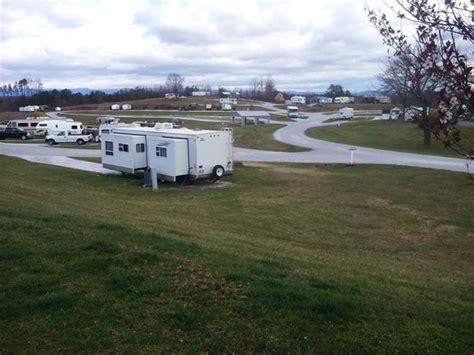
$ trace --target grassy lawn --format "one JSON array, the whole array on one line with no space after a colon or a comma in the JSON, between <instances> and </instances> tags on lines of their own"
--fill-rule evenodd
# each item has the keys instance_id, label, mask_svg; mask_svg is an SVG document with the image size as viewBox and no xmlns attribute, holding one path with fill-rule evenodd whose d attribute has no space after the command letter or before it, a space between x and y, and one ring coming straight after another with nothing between
<instances>
[{"instance_id":1,"label":"grassy lawn","mask_svg":"<svg viewBox=\"0 0 474 355\"><path fill-rule=\"evenodd\" d=\"M459 154L444 148L443 144L438 141L433 137L431 147L425 147L423 144L423 132L414 124L398 121L372 121L368 122L360 121L362 122L348 123L337 126L332 126L312 128L306 131L307 135L314 138L322 139L334 142L350 144L374 148L384 149L415 153L426 154L460 157ZM460 127L463 136L466 142L471 142L471 149L474 149L474 128Z\"/></svg>"},{"instance_id":2,"label":"grassy lawn","mask_svg":"<svg viewBox=\"0 0 474 355\"><path fill-rule=\"evenodd\" d=\"M142 188L142 180L119 177L107 177L0 157L2 193L0 201L0 328L2 332L1 348L4 353L32 352L37 353L70 352L239 353L337 352L470 353L474 346L474 284L472 200L473 183L462 174L424 169L372 166L349 168L334 166L256 164L237 168L234 175L224 180L233 183L227 188L177 187L164 185L157 193ZM449 180L449 194L439 192Z\"/></svg>"}]
</instances>

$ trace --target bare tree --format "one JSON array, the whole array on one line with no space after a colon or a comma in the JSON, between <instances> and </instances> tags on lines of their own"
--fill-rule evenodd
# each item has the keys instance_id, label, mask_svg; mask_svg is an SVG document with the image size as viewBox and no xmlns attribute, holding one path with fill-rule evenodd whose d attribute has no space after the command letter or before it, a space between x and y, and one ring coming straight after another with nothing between
<instances>
[{"instance_id":1,"label":"bare tree","mask_svg":"<svg viewBox=\"0 0 474 355\"><path fill-rule=\"evenodd\" d=\"M458 152L469 156L473 155L473 150L460 144L461 139L460 132L455 125L457 118L468 113L472 114L474 107L470 76L472 72L472 67L469 63L468 54L461 51L459 43L464 43L466 48L472 47L474 39L474 32L471 25L471 14L466 3L446 0L443 5L431 0L395 0L396 8L392 8L399 19L415 24L415 34L410 38L399 29L393 27L386 14L366 8L369 19L383 37L383 42L391 49L394 56L409 56L421 69L418 74L427 77L436 78L438 86L438 117L439 125L434 133L437 138L443 141L446 147L450 147Z\"/></svg>"},{"instance_id":2,"label":"bare tree","mask_svg":"<svg viewBox=\"0 0 474 355\"><path fill-rule=\"evenodd\" d=\"M165 84L168 90L174 94L177 99L182 92L183 90L184 79L185 80L180 74L174 73L169 73Z\"/></svg>"},{"instance_id":3,"label":"bare tree","mask_svg":"<svg viewBox=\"0 0 474 355\"><path fill-rule=\"evenodd\" d=\"M264 82L264 99L267 101L273 101L273 99L275 96L277 92L276 87L274 80L270 77L267 77Z\"/></svg>"}]
</instances>

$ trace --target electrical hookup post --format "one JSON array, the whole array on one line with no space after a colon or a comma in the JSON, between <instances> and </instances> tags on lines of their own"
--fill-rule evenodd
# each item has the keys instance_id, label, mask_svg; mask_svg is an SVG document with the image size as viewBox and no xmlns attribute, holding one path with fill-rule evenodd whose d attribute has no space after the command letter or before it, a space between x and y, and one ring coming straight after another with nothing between
<instances>
[{"instance_id":1,"label":"electrical hookup post","mask_svg":"<svg viewBox=\"0 0 474 355\"><path fill-rule=\"evenodd\" d=\"M352 147L352 148L349 149L350 155L350 160L349 164L346 164L346 166L350 166L351 167L355 165L354 162L354 156L355 152L357 149Z\"/></svg>"},{"instance_id":2,"label":"electrical hookup post","mask_svg":"<svg viewBox=\"0 0 474 355\"><path fill-rule=\"evenodd\" d=\"M474 179L474 178L471 172L471 166L474 159L474 155L470 154L472 155L466 155L466 167L468 176L472 179Z\"/></svg>"}]
</instances>

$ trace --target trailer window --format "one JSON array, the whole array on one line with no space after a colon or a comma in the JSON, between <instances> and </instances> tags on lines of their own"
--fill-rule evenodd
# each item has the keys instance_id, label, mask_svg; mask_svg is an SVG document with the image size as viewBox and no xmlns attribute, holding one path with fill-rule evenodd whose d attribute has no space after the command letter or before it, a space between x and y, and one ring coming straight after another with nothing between
<instances>
[{"instance_id":1,"label":"trailer window","mask_svg":"<svg viewBox=\"0 0 474 355\"><path fill-rule=\"evenodd\" d=\"M111 132L107 129L104 129L100 132L103 134L108 134Z\"/></svg>"},{"instance_id":2,"label":"trailer window","mask_svg":"<svg viewBox=\"0 0 474 355\"><path fill-rule=\"evenodd\" d=\"M43 123L42 123L38 125L40 126L38 127L47 127L47 124Z\"/></svg>"},{"instance_id":3,"label":"trailer window","mask_svg":"<svg viewBox=\"0 0 474 355\"><path fill-rule=\"evenodd\" d=\"M105 143L105 147L106 155L113 155L113 142L110 141L106 141Z\"/></svg>"},{"instance_id":4,"label":"trailer window","mask_svg":"<svg viewBox=\"0 0 474 355\"><path fill-rule=\"evenodd\" d=\"M28 127L28 123L18 123L17 126L20 127Z\"/></svg>"},{"instance_id":5,"label":"trailer window","mask_svg":"<svg viewBox=\"0 0 474 355\"><path fill-rule=\"evenodd\" d=\"M73 125L72 124L71 129L76 129L79 127L77 125Z\"/></svg>"},{"instance_id":6,"label":"trailer window","mask_svg":"<svg viewBox=\"0 0 474 355\"><path fill-rule=\"evenodd\" d=\"M33 122L29 125L31 125L31 127L35 127L39 124L37 122Z\"/></svg>"},{"instance_id":7,"label":"trailer window","mask_svg":"<svg viewBox=\"0 0 474 355\"><path fill-rule=\"evenodd\" d=\"M128 146L128 144L125 144L119 143L118 148L119 146L119 151L126 152L128 152L129 151Z\"/></svg>"},{"instance_id":8,"label":"trailer window","mask_svg":"<svg viewBox=\"0 0 474 355\"><path fill-rule=\"evenodd\" d=\"M139 153L145 152L145 144L143 143L138 143L140 144L136 144L136 152Z\"/></svg>"},{"instance_id":9,"label":"trailer window","mask_svg":"<svg viewBox=\"0 0 474 355\"><path fill-rule=\"evenodd\" d=\"M166 147L158 146L156 148L156 156L165 157L167 157L167 149Z\"/></svg>"}]
</instances>

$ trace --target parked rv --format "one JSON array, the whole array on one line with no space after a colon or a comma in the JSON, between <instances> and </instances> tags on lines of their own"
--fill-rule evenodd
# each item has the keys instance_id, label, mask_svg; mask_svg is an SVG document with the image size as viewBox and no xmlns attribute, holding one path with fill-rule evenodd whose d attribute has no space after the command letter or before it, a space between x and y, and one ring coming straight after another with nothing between
<instances>
[{"instance_id":1,"label":"parked rv","mask_svg":"<svg viewBox=\"0 0 474 355\"><path fill-rule=\"evenodd\" d=\"M339 110L339 118L342 120L350 120L354 115L354 110L355 109L346 107Z\"/></svg>"},{"instance_id":2,"label":"parked rv","mask_svg":"<svg viewBox=\"0 0 474 355\"><path fill-rule=\"evenodd\" d=\"M110 106L110 109L113 110L120 110L120 105L118 104L114 104Z\"/></svg>"},{"instance_id":3,"label":"parked rv","mask_svg":"<svg viewBox=\"0 0 474 355\"><path fill-rule=\"evenodd\" d=\"M67 119L61 120L44 120L38 123L36 127L36 134L53 134L58 133L62 131L67 131L73 134L78 134L82 133L83 128L84 128L82 123L71 119Z\"/></svg>"},{"instance_id":4,"label":"parked rv","mask_svg":"<svg viewBox=\"0 0 474 355\"><path fill-rule=\"evenodd\" d=\"M219 178L227 174L231 174L233 170L233 139L232 130L228 129L219 131L203 130L193 130L185 128L173 129L172 123L158 123L153 127L141 127L137 125L121 124L101 127L102 141L102 163L104 168L133 174L137 171L150 169L154 179L161 179L167 181L174 182L180 177L187 177L192 180L207 178Z\"/></svg>"},{"instance_id":5,"label":"parked rv","mask_svg":"<svg viewBox=\"0 0 474 355\"><path fill-rule=\"evenodd\" d=\"M299 110L297 106L287 106L287 114L288 118L298 118L299 112Z\"/></svg>"},{"instance_id":6,"label":"parked rv","mask_svg":"<svg viewBox=\"0 0 474 355\"><path fill-rule=\"evenodd\" d=\"M93 134L73 134L67 131L62 131L56 134L48 134L45 138L45 142L50 145L54 145L60 143L76 143L82 145L88 142L93 142Z\"/></svg>"},{"instance_id":7,"label":"parked rv","mask_svg":"<svg viewBox=\"0 0 474 355\"><path fill-rule=\"evenodd\" d=\"M103 124L113 124L118 123L120 122L120 118L109 116L102 116L96 118L96 123L100 125Z\"/></svg>"},{"instance_id":8,"label":"parked rv","mask_svg":"<svg viewBox=\"0 0 474 355\"><path fill-rule=\"evenodd\" d=\"M5 129L0 131L0 139L3 140L9 138L13 138L20 139L24 140L33 138L33 134L29 132L27 132L19 128L10 127L6 127Z\"/></svg>"},{"instance_id":9,"label":"parked rv","mask_svg":"<svg viewBox=\"0 0 474 355\"><path fill-rule=\"evenodd\" d=\"M132 109L132 105L130 104L123 104L121 107L122 110L130 110Z\"/></svg>"},{"instance_id":10,"label":"parked rv","mask_svg":"<svg viewBox=\"0 0 474 355\"><path fill-rule=\"evenodd\" d=\"M9 127L15 128L19 128L34 135L36 133L38 124L45 121L48 117L38 118L32 117L28 117L25 119L17 119L8 121L8 122L6 126Z\"/></svg>"}]
</instances>

